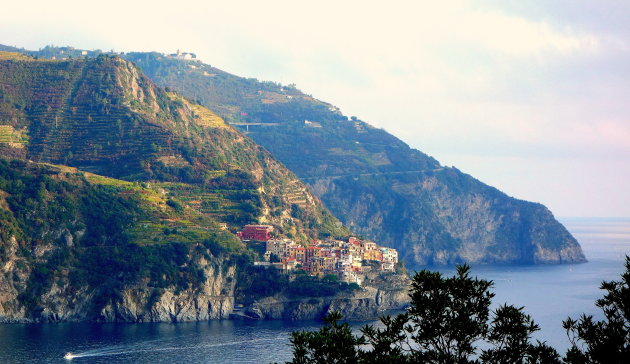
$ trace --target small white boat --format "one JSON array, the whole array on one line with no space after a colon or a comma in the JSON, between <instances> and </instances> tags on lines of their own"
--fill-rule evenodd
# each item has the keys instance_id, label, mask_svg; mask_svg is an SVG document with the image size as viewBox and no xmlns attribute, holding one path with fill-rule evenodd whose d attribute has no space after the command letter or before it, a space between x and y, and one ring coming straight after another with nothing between
<instances>
[{"instance_id":1,"label":"small white boat","mask_svg":"<svg viewBox=\"0 0 630 364\"><path fill-rule=\"evenodd\" d=\"M64 359L69 360L73 360L71 359L75 358L75 355L70 352L69 352L65 354Z\"/></svg>"}]
</instances>

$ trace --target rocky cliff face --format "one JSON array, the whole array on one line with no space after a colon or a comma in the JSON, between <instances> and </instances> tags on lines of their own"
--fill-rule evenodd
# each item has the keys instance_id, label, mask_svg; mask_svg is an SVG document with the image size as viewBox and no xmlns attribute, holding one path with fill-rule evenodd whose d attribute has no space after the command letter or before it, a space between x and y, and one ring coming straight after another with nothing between
<instances>
[{"instance_id":1,"label":"rocky cliff face","mask_svg":"<svg viewBox=\"0 0 630 364\"><path fill-rule=\"evenodd\" d=\"M400 250L405 261L411 265L439 265L465 262L479 264L549 264L586 262L585 257L578 243L543 205L514 199L453 168L441 168L420 173L391 175L385 179L375 175L314 179L312 183L315 191L322 199L351 229L379 241L388 242Z\"/></svg>"},{"instance_id":2,"label":"rocky cliff face","mask_svg":"<svg viewBox=\"0 0 630 364\"><path fill-rule=\"evenodd\" d=\"M0 243L7 247L7 258L0 267L0 272L2 275L0 278L0 322L18 322L24 319L26 315L26 311L24 307L20 305L17 298L19 294L19 282L28 278L30 271L27 266L18 264L20 260L15 256L18 248L18 243L15 236L11 236L5 241L1 241Z\"/></svg>"},{"instance_id":3,"label":"rocky cliff face","mask_svg":"<svg viewBox=\"0 0 630 364\"><path fill-rule=\"evenodd\" d=\"M199 286L181 291L171 288L163 290L159 298L152 299L153 292L141 286L128 289L123 292L121 301L105 306L98 314L97 320L109 322L115 321L128 322L170 322L197 321L228 318L233 310L234 304L235 266L230 266L226 269L216 269L214 265L206 263L202 265L204 274L208 277L206 282Z\"/></svg>"},{"instance_id":4,"label":"rocky cliff face","mask_svg":"<svg viewBox=\"0 0 630 364\"><path fill-rule=\"evenodd\" d=\"M365 237L398 249L410 264L447 264L466 261L473 263L572 263L586 261L579 245L544 206L514 199L452 168L444 168L433 158L410 147L394 136L355 118L349 119L334 106L307 95L293 87L239 77L199 62L190 67L189 62L169 58L157 53L128 53L123 56L139 65L150 78L159 85L170 88L209 107L234 125L255 124L242 127L247 134L314 189L315 193L337 217ZM298 216L311 216L310 207L301 212L286 208L292 205L303 208L316 200L298 183L284 184L283 193L289 196L280 212L269 198L264 209L263 221L281 224ZM125 93L127 99L137 101L148 115L156 110L152 99L161 107L159 92L134 92ZM85 116L86 111L70 108L62 115L43 108L31 108L37 117L49 124L41 130L51 130L57 116ZM11 102L18 107L8 113L7 120L14 120L11 141L19 144L24 110L20 102ZM78 63L69 62L55 67L67 69L68 77L57 78L57 84L80 85L74 81L79 73ZM139 90L146 86L148 82L127 82L125 77L118 76L121 85L129 85L128 89ZM87 155L99 156L113 144L96 143ZM50 48L39 52L12 50L49 58L61 49ZM127 135L128 122L122 117L122 126L117 133L123 141ZM116 112L109 104L96 103L93 108ZM50 100L72 99L73 95L61 93ZM40 152L38 139L33 137L35 155ZM53 137L66 135L62 128L53 132ZM16 155L25 153L25 148L10 150ZM178 161L178 155L170 155L165 160ZM304 237L302 225L294 235ZM54 154L52 150L38 155L48 157ZM121 73L133 75L133 68ZM131 160L121 164L133 164Z\"/></svg>"},{"instance_id":5,"label":"rocky cliff face","mask_svg":"<svg viewBox=\"0 0 630 364\"><path fill-rule=\"evenodd\" d=\"M123 322L179 322L234 318L264 319L307 320L320 319L332 311L340 312L347 320L369 320L378 318L385 310L405 309L409 302L408 292L410 281L406 274L391 274L381 275L373 273L367 278L362 288L349 293L341 293L331 297L295 298L279 295L258 300L234 315L234 293L237 282L236 266L224 260L207 261L202 254L189 257L190 263L200 267L206 280L198 285L183 289L173 286L162 288L151 288L147 280L140 281L121 290L119 294L112 297L103 297L98 287L72 285L67 277L60 277L40 295L37 309L30 307L21 298L27 288L25 284L32 272L31 266L25 265L17 252L19 243L15 237L11 237L8 242L9 254L0 271L4 277L0 281L0 323L20 323L76 321ZM50 246L43 249L49 252L59 248Z\"/></svg>"},{"instance_id":6,"label":"rocky cliff face","mask_svg":"<svg viewBox=\"0 0 630 364\"><path fill-rule=\"evenodd\" d=\"M188 257L190 261L185 264L193 264L200 268L206 279L200 284L184 289L173 286L162 288L152 288L146 279L125 287L117 295L103 296L100 287L78 286L71 283L68 277L60 277L41 293L36 307L29 306L28 302L24 302L23 296L28 288L26 283L32 273L32 265L25 264L25 259L18 254L18 240L13 236L8 241L9 253L0 270L0 323L78 321L123 322L168 322L195 321L228 318L233 310L236 266L223 260L207 261L202 254ZM39 250L50 252L61 248L54 246L46 246Z\"/></svg>"},{"instance_id":7,"label":"rocky cliff face","mask_svg":"<svg viewBox=\"0 0 630 364\"><path fill-rule=\"evenodd\" d=\"M410 147L395 136L355 118L348 119L334 106L311 97L294 88L238 77L201 63L190 69L185 62L166 58L154 53L132 53L125 56L138 63L156 83L174 89L211 107L229 121L239 124L255 122L264 125L247 127L248 135L265 148L311 186L330 211L352 229L366 237L400 250L407 264L450 264L460 262L499 264L522 263L539 264L584 262L585 258L577 242L544 206L514 199L453 168L444 168L433 158Z\"/></svg>"},{"instance_id":8,"label":"rocky cliff face","mask_svg":"<svg viewBox=\"0 0 630 364\"><path fill-rule=\"evenodd\" d=\"M410 301L409 294L410 282L409 278L406 274L392 274L384 275L372 274L364 283L361 289L350 293L342 293L329 297L305 298L296 299L282 295L261 299L244 308L243 313L235 317L243 317L255 319L311 320L317 320L334 311L341 313L346 320L352 320L356 321L376 319L388 310L398 310L406 308Z\"/></svg>"},{"instance_id":9,"label":"rocky cliff face","mask_svg":"<svg viewBox=\"0 0 630 364\"><path fill-rule=\"evenodd\" d=\"M274 302L269 296L283 291L279 283L274 291L265 290L268 286L288 279L274 269L261 271L262 276L252 279L249 270L253 256L257 254L228 231L219 229L214 221L187 205L168 205L164 193L151 187L103 177L78 173L76 169L0 158L0 322L100 321L105 322L174 322L229 318L233 311L236 297L245 297L243 292L263 292L255 296L261 298L258 310L261 318L290 317L295 319L320 317L328 309L340 309L349 317L375 318L379 310L396 307L406 291L398 276L373 276L366 289L349 295L301 300L284 299L286 308L265 306L265 302ZM340 287L337 283L329 283L326 294ZM280 314L262 314L273 310L287 312Z\"/></svg>"}]
</instances>

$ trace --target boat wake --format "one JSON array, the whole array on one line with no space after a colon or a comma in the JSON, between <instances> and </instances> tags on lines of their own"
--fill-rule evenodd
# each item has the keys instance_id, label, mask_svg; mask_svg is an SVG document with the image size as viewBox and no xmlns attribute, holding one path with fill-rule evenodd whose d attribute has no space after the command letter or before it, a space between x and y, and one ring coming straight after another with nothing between
<instances>
[{"instance_id":1,"label":"boat wake","mask_svg":"<svg viewBox=\"0 0 630 364\"><path fill-rule=\"evenodd\" d=\"M111 356L131 354L146 352L173 351L178 350L190 350L215 347L249 344L250 343L270 341L283 341L287 339L285 335L274 338L258 339L226 342L222 343L206 344L183 346L155 347L145 347L139 348L135 346L118 346L106 348L94 349L78 353L69 352L64 355L64 359L68 360L72 360L76 358L94 357L103 356Z\"/></svg>"}]
</instances>

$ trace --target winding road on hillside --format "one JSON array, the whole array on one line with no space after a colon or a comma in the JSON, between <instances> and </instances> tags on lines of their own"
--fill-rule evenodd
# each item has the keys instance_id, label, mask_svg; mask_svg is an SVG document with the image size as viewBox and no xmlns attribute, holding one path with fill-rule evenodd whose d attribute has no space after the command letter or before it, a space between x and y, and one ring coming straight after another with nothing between
<instances>
[{"instance_id":1,"label":"winding road on hillside","mask_svg":"<svg viewBox=\"0 0 630 364\"><path fill-rule=\"evenodd\" d=\"M299 177L303 181L316 180L328 178L336 179L334 178L353 177L380 176L385 175L392 175L412 173L420 173L437 172L441 171L445 169L445 167L442 167L434 169L417 170L399 171L382 172L366 173L345 174L341 175L330 175L307 177Z\"/></svg>"}]
</instances>

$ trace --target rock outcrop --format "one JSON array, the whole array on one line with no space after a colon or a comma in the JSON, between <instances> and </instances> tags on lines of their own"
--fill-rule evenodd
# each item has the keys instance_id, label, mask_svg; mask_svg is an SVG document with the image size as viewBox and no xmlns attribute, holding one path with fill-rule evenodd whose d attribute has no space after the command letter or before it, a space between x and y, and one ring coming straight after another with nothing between
<instances>
[{"instance_id":1,"label":"rock outcrop","mask_svg":"<svg viewBox=\"0 0 630 364\"><path fill-rule=\"evenodd\" d=\"M342 293L329 297L305 298L293 298L282 295L278 295L258 300L244 308L242 313L232 317L243 317L253 319L313 320L317 320L334 311L341 313L346 320L357 321L376 319L386 311L391 310L400 310L406 308L410 302L409 293L410 280L406 273L381 275L372 273L366 280L360 290Z\"/></svg>"},{"instance_id":2,"label":"rock outcrop","mask_svg":"<svg viewBox=\"0 0 630 364\"><path fill-rule=\"evenodd\" d=\"M20 263L21 259L17 258L18 242L15 236L11 236L5 241L0 240L0 245L6 246L6 259L0 263L0 323L5 322L23 322L26 315L26 311L25 307L21 306L17 298L20 292L20 286L18 282L24 281L29 278L30 270L28 266Z\"/></svg>"},{"instance_id":3,"label":"rock outcrop","mask_svg":"<svg viewBox=\"0 0 630 364\"><path fill-rule=\"evenodd\" d=\"M585 257L577 241L554 217L546 207L540 204L514 199L496 189L486 185L454 168L446 167L422 173L391 175L386 179L376 176L325 178L314 180L313 186L316 193L352 230L381 242L390 242L401 254L402 259L410 266L431 265L446 265L466 262L476 264L553 264L586 262Z\"/></svg>"},{"instance_id":4,"label":"rock outcrop","mask_svg":"<svg viewBox=\"0 0 630 364\"><path fill-rule=\"evenodd\" d=\"M24 264L24 259L15 254L19 243L13 235L8 242L10 249L6 260L0 270L0 323L19 323L73 321L124 322L166 322L197 321L228 318L233 311L236 279L236 265L220 260L211 262L199 255L188 257L191 261L186 264L194 264L201 269L206 280L197 286L182 290L175 286L163 288L151 288L146 280L123 289L118 296L106 297L99 295L100 287L78 286L72 285L67 277L58 279L40 296L36 307L30 307L23 297L27 289L27 282L31 273L31 266ZM59 249L51 245L50 250Z\"/></svg>"},{"instance_id":5,"label":"rock outcrop","mask_svg":"<svg viewBox=\"0 0 630 364\"><path fill-rule=\"evenodd\" d=\"M100 321L111 322L115 321L130 322L174 322L199 321L228 318L233 310L234 304L235 266L230 266L225 273L208 264L204 268L204 273L209 279L199 287L179 292L172 289L164 290L156 300L152 299L153 292L142 287L138 287L124 291L120 302L108 305L102 309L96 319Z\"/></svg>"},{"instance_id":6,"label":"rock outcrop","mask_svg":"<svg viewBox=\"0 0 630 364\"><path fill-rule=\"evenodd\" d=\"M239 77L202 63L196 63L194 68L184 66L185 62L164 57L156 53L129 53L124 56L139 64L153 81L202 102L236 125L257 124L244 127L251 138L264 147L313 188L315 193L332 213L355 232L384 245L397 248L408 265L439 265L466 262L478 264L541 264L585 262L585 258L577 242L543 205L515 199L453 168L443 167L437 160L409 146L396 137L354 117L349 119L332 105L313 98L294 88Z\"/></svg>"},{"instance_id":7,"label":"rock outcrop","mask_svg":"<svg viewBox=\"0 0 630 364\"><path fill-rule=\"evenodd\" d=\"M178 322L233 318L301 320L316 320L333 311L340 312L347 320L369 320L378 318L384 311L402 309L409 304L408 292L410 281L406 273L370 274L361 288L351 292L345 292L329 297L293 298L282 295L261 298L234 315L235 297L235 287L237 283L236 266L226 261L208 261L201 255L190 256L188 264L194 264L202 269L206 280L197 286L181 290L174 286L162 289L149 287L147 280L123 289L117 297L104 297L99 294L99 287L73 286L66 277L58 279L41 295L36 309L30 309L21 296L28 287L24 284L32 272L29 266L22 263L23 259L16 254L18 243L15 237L11 237L7 244L10 248L8 258L2 266L0 284L0 323L23 323L77 321L122 322Z\"/></svg>"}]
</instances>

